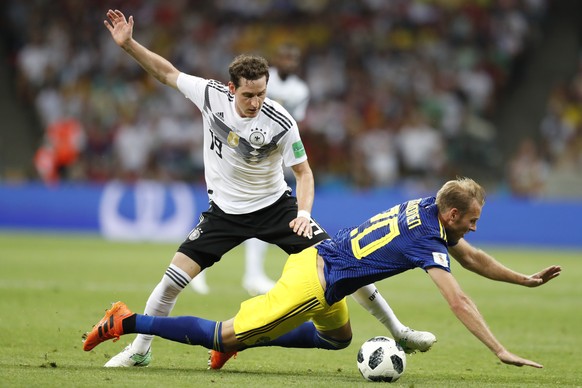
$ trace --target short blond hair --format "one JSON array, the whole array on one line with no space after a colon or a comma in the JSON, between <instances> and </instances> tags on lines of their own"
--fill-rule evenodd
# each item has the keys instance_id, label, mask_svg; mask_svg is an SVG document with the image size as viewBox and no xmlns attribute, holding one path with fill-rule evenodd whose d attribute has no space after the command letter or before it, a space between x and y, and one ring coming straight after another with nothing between
<instances>
[{"instance_id":1,"label":"short blond hair","mask_svg":"<svg viewBox=\"0 0 582 388\"><path fill-rule=\"evenodd\" d=\"M485 202L485 191L480 185L470 178L464 177L458 177L457 179L446 182L437 193L436 198L436 203L440 212L444 212L452 208L456 208L462 213L466 213L475 199L480 206L483 206Z\"/></svg>"}]
</instances>

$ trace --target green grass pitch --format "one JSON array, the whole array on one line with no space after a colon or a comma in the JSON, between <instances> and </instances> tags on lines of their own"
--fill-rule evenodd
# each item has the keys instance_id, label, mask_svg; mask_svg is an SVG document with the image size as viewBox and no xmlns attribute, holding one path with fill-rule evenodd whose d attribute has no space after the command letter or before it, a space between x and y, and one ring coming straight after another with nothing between
<instances>
[{"instance_id":1,"label":"green grass pitch","mask_svg":"<svg viewBox=\"0 0 582 388\"><path fill-rule=\"evenodd\" d=\"M250 387L296 386L315 387L360 387L371 386L358 374L356 356L360 344L370 337L389 334L377 321L352 300L348 300L354 334L352 346L340 351L271 348L251 349L241 353L220 371L206 371L207 349L156 339L153 346L154 359L149 368L104 369L103 364L132 340L133 336L122 337L118 343L106 342L90 352L82 352L81 337L102 315L111 302L123 299L134 311L141 312L150 292L160 279L178 244L124 243L107 242L97 237L31 234L2 232L0 236L0 386L83 387L160 387L213 386ZM502 364L455 318L431 281L421 270L414 270L377 284L403 322L414 328L432 331L439 340L430 352L408 356L405 374L393 385L411 387L582 387L582 252L553 250L483 247L508 266L521 272L532 273L550 264L560 264L564 268L561 276L543 287L531 289L483 279L453 264L453 272L466 292L472 297L497 337L510 351L544 364L544 369L520 368ZM247 295L242 288L243 250L239 246L207 272L212 294L205 296L197 295L189 288L182 293L172 315L195 315L218 320L230 318ZM268 270L273 279L278 276L286 257L277 247L269 250Z\"/></svg>"}]
</instances>

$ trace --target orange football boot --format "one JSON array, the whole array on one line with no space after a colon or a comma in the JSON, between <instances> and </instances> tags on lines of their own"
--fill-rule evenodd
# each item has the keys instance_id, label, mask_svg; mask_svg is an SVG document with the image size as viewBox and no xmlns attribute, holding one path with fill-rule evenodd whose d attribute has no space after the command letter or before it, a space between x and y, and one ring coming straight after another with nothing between
<instances>
[{"instance_id":1,"label":"orange football boot","mask_svg":"<svg viewBox=\"0 0 582 388\"><path fill-rule=\"evenodd\" d=\"M232 357L236 358L237 354L237 351L227 352L221 352L213 350L209 350L209 355L208 365L209 369L217 369L215 370L221 369L226 362Z\"/></svg>"},{"instance_id":2,"label":"orange football boot","mask_svg":"<svg viewBox=\"0 0 582 388\"><path fill-rule=\"evenodd\" d=\"M112 305L111 309L107 310L104 317L95 325L89 333L85 333L84 337L83 346L83 351L89 351L101 343L112 338L114 342L118 340L120 336L124 334L122 322L124 318L126 318L134 314L123 302L119 301Z\"/></svg>"}]
</instances>

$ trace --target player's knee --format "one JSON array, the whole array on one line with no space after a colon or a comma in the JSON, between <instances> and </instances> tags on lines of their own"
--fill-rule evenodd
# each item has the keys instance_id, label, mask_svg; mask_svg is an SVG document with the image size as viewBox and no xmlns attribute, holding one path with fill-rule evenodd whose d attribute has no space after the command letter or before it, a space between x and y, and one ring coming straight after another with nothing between
<instances>
[{"instance_id":1,"label":"player's knee","mask_svg":"<svg viewBox=\"0 0 582 388\"><path fill-rule=\"evenodd\" d=\"M331 350L340 350L346 348L351 344L352 339L351 335L348 339L337 339L325 336L320 333L318 333L319 348Z\"/></svg>"},{"instance_id":2,"label":"player's knee","mask_svg":"<svg viewBox=\"0 0 582 388\"><path fill-rule=\"evenodd\" d=\"M166 270L160 282L157 287L159 292L166 298L168 298L171 300L177 296L189 283L192 279L190 275L184 270L180 267L175 264L171 263Z\"/></svg>"},{"instance_id":3,"label":"player's knee","mask_svg":"<svg viewBox=\"0 0 582 388\"><path fill-rule=\"evenodd\" d=\"M339 350L346 348L351 344L352 338L350 337L349 339L342 341L337 341L337 345L336 349Z\"/></svg>"}]
</instances>

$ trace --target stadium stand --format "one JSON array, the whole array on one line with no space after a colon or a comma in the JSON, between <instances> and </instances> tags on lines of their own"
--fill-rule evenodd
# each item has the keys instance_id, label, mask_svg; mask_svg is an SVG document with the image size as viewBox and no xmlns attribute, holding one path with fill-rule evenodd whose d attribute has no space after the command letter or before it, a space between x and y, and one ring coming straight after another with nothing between
<instances>
[{"instance_id":1,"label":"stadium stand","mask_svg":"<svg viewBox=\"0 0 582 388\"><path fill-rule=\"evenodd\" d=\"M226 82L227 75L216 70L225 69L234 55L245 50L270 56L279 43L291 39L303 48L304 58L301 75L308 83L313 96L301 130L317 183L362 188L385 187L403 183L430 190L443 179L459 174L498 180L505 180L504 149L499 146L500 134L494 120L498 115L503 95L513 88L528 54L542 38L551 3L545 0L453 1L343 1L228 1L206 2L133 0L128 2L74 1L26 1L8 0L3 3L5 45L14 74L14 100L36 112L34 152L51 145L50 128L66 120L74 120L82 133L71 141L75 155L63 166L56 166L52 181L104 182L117 177L130 181L142 178L202 182L200 115L179 93L157 84L114 45L102 23L107 7L117 7L136 18L135 34L141 42L172 61L182 71ZM37 167L35 174L22 173L32 179L50 176ZM546 116L544 133L553 131ZM28 157L27 164L36 160L39 168L43 159ZM549 144L542 156L553 158ZM7 179L6 171L0 170L0 179ZM572 152L580 159L580 146Z\"/></svg>"}]
</instances>

